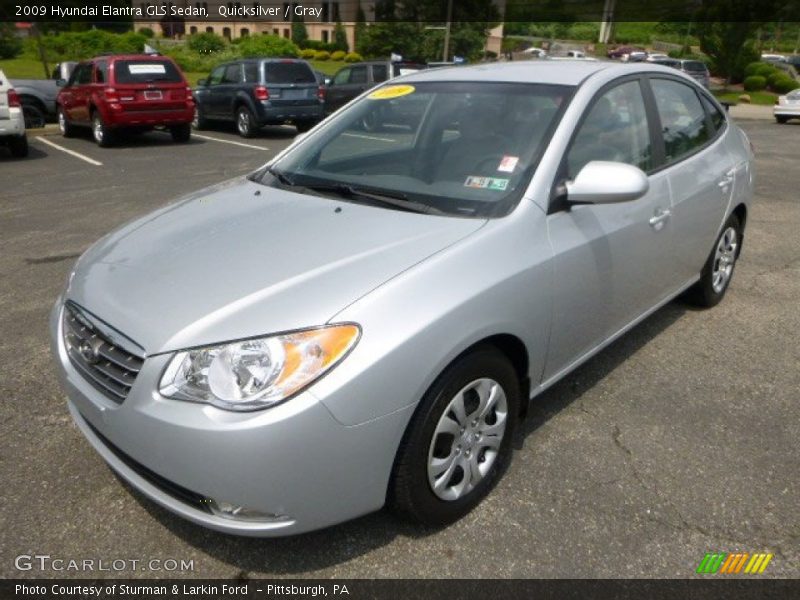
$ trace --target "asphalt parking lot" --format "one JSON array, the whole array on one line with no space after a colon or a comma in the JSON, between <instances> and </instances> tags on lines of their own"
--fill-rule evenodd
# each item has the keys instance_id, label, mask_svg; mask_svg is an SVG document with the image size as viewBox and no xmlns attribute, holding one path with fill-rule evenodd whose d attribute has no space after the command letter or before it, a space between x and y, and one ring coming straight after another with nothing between
<instances>
[{"instance_id":1,"label":"asphalt parking lot","mask_svg":"<svg viewBox=\"0 0 800 600\"><path fill-rule=\"evenodd\" d=\"M19 554L44 554L66 559L193 559L194 571L169 574L199 577L691 577L706 552L774 552L764 577L797 577L800 573L800 316L800 200L797 167L800 162L800 122L787 124L742 120L757 152L757 197L748 220L744 250L727 298L712 311L696 311L679 302L671 303L536 400L519 433L514 462L494 493L463 521L437 532L408 524L383 511L315 534L275 540L242 539L207 531L171 515L120 482L72 425L50 361L46 316L76 257L98 238L121 223L163 205L179 195L252 170L292 141L293 128L272 128L253 140L243 140L227 130L204 131L186 146L173 145L167 134L149 133L112 149L100 149L86 138L31 138L31 157L17 162L0 150L0 556L0 576L156 576L164 574L138 570L107 573L19 572L13 562Z\"/></svg>"}]
</instances>

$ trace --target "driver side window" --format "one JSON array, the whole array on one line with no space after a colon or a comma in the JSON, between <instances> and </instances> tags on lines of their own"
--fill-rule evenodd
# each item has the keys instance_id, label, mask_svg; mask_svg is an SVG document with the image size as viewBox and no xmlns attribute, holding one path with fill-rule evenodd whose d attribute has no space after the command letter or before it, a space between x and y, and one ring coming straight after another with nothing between
<instances>
[{"instance_id":1,"label":"driver side window","mask_svg":"<svg viewBox=\"0 0 800 600\"><path fill-rule=\"evenodd\" d=\"M605 92L593 102L586 117L580 127L567 154L567 176L572 180L584 166L590 162L598 160L620 162L635 166L646 172L653 168L652 149L644 100L639 81L630 81L619 85Z\"/></svg>"},{"instance_id":2,"label":"driver side window","mask_svg":"<svg viewBox=\"0 0 800 600\"><path fill-rule=\"evenodd\" d=\"M336 73L333 82L336 85L342 85L348 83L351 69L349 68L345 68Z\"/></svg>"},{"instance_id":3,"label":"driver side window","mask_svg":"<svg viewBox=\"0 0 800 600\"><path fill-rule=\"evenodd\" d=\"M219 66L212 70L208 80L209 85L218 85L222 82L225 70L225 66Z\"/></svg>"}]
</instances>

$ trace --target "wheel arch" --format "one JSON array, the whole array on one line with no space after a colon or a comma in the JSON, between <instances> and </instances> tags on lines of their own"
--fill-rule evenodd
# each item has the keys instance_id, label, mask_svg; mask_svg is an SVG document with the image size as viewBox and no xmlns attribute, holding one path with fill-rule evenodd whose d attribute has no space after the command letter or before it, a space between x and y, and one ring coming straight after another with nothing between
<instances>
[{"instance_id":1,"label":"wheel arch","mask_svg":"<svg viewBox=\"0 0 800 600\"><path fill-rule=\"evenodd\" d=\"M733 209L732 214L738 218L740 225L740 241L736 253L736 257L740 256L744 240L744 235L747 218L747 208L744 203L740 203Z\"/></svg>"}]
</instances>

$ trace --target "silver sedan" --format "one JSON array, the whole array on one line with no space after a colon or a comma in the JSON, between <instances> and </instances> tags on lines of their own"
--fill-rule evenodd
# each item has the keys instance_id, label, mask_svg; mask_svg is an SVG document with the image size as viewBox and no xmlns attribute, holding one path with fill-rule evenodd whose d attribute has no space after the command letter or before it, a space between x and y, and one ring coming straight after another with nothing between
<instances>
[{"instance_id":1,"label":"silver sedan","mask_svg":"<svg viewBox=\"0 0 800 600\"><path fill-rule=\"evenodd\" d=\"M437 527L463 517L492 489L512 454L512 437L529 401L677 295L709 308L724 298L740 254L753 188L753 151L745 135L709 93L683 73L657 65L556 61L429 70L406 76L364 93L256 172L189 195L102 238L79 259L51 315L53 352L72 416L84 435L115 471L146 496L195 523L235 534L276 537L324 527L374 511L387 503L409 517Z\"/></svg>"}]
</instances>

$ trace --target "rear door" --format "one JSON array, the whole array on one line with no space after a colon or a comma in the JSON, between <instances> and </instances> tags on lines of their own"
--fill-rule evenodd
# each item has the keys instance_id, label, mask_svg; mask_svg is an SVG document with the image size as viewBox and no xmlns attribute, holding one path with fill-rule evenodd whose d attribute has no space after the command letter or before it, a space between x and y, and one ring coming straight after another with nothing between
<instances>
[{"instance_id":1,"label":"rear door","mask_svg":"<svg viewBox=\"0 0 800 600\"><path fill-rule=\"evenodd\" d=\"M212 86L210 91L213 110L216 118L231 120L235 118L234 111L234 103L236 94L243 82L243 68L241 63L232 63L224 66L221 72L221 78L217 79L217 83Z\"/></svg>"},{"instance_id":2,"label":"rear door","mask_svg":"<svg viewBox=\"0 0 800 600\"><path fill-rule=\"evenodd\" d=\"M136 112L147 113L182 109L186 107L187 85L181 72L173 62L167 59L142 57L134 59L122 59L114 60L111 69L113 73L113 85L123 110L127 112Z\"/></svg>"},{"instance_id":3,"label":"rear door","mask_svg":"<svg viewBox=\"0 0 800 600\"><path fill-rule=\"evenodd\" d=\"M287 59L267 62L263 63L264 81L269 93L270 104L275 107L312 106L319 104L317 77L307 62Z\"/></svg>"},{"instance_id":4,"label":"rear door","mask_svg":"<svg viewBox=\"0 0 800 600\"><path fill-rule=\"evenodd\" d=\"M70 80L61 95L61 101L69 121L80 123L89 123L89 99L91 91L93 63L81 63L75 69Z\"/></svg>"},{"instance_id":5,"label":"rear door","mask_svg":"<svg viewBox=\"0 0 800 600\"><path fill-rule=\"evenodd\" d=\"M214 68L211 72L207 81L207 84L198 95L198 99L206 116L213 118L220 118L221 108L219 102L222 97L221 94L215 96L215 91L222 85L227 65L221 65Z\"/></svg>"},{"instance_id":6,"label":"rear door","mask_svg":"<svg viewBox=\"0 0 800 600\"><path fill-rule=\"evenodd\" d=\"M686 280L700 273L724 219L731 196L735 174L733 159L721 138L725 134L724 119L720 129L715 127L710 115L705 110L698 92L692 84L676 79L652 76L650 80L664 144L666 166L664 173L669 179L674 204L672 218L677 238L674 259L670 265L675 277Z\"/></svg>"}]
</instances>

